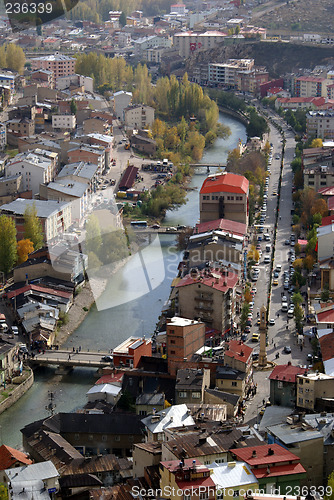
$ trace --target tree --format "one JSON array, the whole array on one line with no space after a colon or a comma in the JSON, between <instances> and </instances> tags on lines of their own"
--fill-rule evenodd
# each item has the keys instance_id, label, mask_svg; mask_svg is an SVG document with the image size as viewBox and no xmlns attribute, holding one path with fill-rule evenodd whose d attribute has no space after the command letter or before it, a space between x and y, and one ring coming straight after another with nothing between
<instances>
[{"instance_id":1,"label":"tree","mask_svg":"<svg viewBox=\"0 0 334 500\"><path fill-rule=\"evenodd\" d=\"M88 219L85 226L86 232L85 250L88 255L91 252L95 254L98 259L102 243L101 231L99 221L95 215L91 215Z\"/></svg>"},{"instance_id":2,"label":"tree","mask_svg":"<svg viewBox=\"0 0 334 500\"><path fill-rule=\"evenodd\" d=\"M124 11L123 10L119 18L119 24L123 27L127 24L126 15Z\"/></svg>"},{"instance_id":3,"label":"tree","mask_svg":"<svg viewBox=\"0 0 334 500\"><path fill-rule=\"evenodd\" d=\"M34 251L34 247L32 241L29 239L21 239L17 244L17 246L18 264L20 264L28 260L28 255Z\"/></svg>"},{"instance_id":4,"label":"tree","mask_svg":"<svg viewBox=\"0 0 334 500\"><path fill-rule=\"evenodd\" d=\"M252 301L252 295L250 291L249 287L247 287L244 294L244 298L247 303L253 302Z\"/></svg>"},{"instance_id":5,"label":"tree","mask_svg":"<svg viewBox=\"0 0 334 500\"><path fill-rule=\"evenodd\" d=\"M17 253L16 230L14 220L4 215L0 215L0 269L6 275L10 272L14 265L17 259Z\"/></svg>"},{"instance_id":6,"label":"tree","mask_svg":"<svg viewBox=\"0 0 334 500\"><path fill-rule=\"evenodd\" d=\"M70 111L72 115L76 115L77 111L77 106L76 102L74 98L72 98L70 105Z\"/></svg>"},{"instance_id":7,"label":"tree","mask_svg":"<svg viewBox=\"0 0 334 500\"><path fill-rule=\"evenodd\" d=\"M8 500L8 491L6 485L2 483L0 483L0 500Z\"/></svg>"},{"instance_id":8,"label":"tree","mask_svg":"<svg viewBox=\"0 0 334 500\"><path fill-rule=\"evenodd\" d=\"M301 304L296 304L294 310L294 317L295 321L296 329L298 333L303 333L303 311L300 305Z\"/></svg>"},{"instance_id":9,"label":"tree","mask_svg":"<svg viewBox=\"0 0 334 500\"><path fill-rule=\"evenodd\" d=\"M293 263L293 267L295 270L296 271L300 272L303 266L303 259L300 258L296 259Z\"/></svg>"},{"instance_id":10,"label":"tree","mask_svg":"<svg viewBox=\"0 0 334 500\"><path fill-rule=\"evenodd\" d=\"M250 311L250 307L248 303L246 302L245 302L242 307L242 309L240 317L240 326L241 330L244 330L246 326L248 318L248 315Z\"/></svg>"},{"instance_id":11,"label":"tree","mask_svg":"<svg viewBox=\"0 0 334 500\"><path fill-rule=\"evenodd\" d=\"M328 496L326 493L325 499L328 500L334 500L334 471L328 476L326 492L327 494L327 491L331 493Z\"/></svg>"},{"instance_id":12,"label":"tree","mask_svg":"<svg viewBox=\"0 0 334 500\"><path fill-rule=\"evenodd\" d=\"M43 228L42 224L40 220L37 216L37 210L34 202L33 205L27 207L24 213L24 238L30 240L33 244L35 250L40 249L43 245L44 241Z\"/></svg>"},{"instance_id":13,"label":"tree","mask_svg":"<svg viewBox=\"0 0 334 500\"><path fill-rule=\"evenodd\" d=\"M329 290L328 288L324 288L326 289L322 290L321 295L321 301L324 302L328 302L330 298Z\"/></svg>"},{"instance_id":14,"label":"tree","mask_svg":"<svg viewBox=\"0 0 334 500\"><path fill-rule=\"evenodd\" d=\"M310 272L313 268L315 261L314 257L312 255L308 255L304 258L303 263L303 268L309 272Z\"/></svg>"},{"instance_id":15,"label":"tree","mask_svg":"<svg viewBox=\"0 0 334 500\"><path fill-rule=\"evenodd\" d=\"M312 140L310 147L313 148L321 148L323 146L323 142L321 138L316 138Z\"/></svg>"},{"instance_id":16,"label":"tree","mask_svg":"<svg viewBox=\"0 0 334 500\"><path fill-rule=\"evenodd\" d=\"M294 305L295 306L299 305L303 303L303 298L300 292L295 292L292 296L292 302Z\"/></svg>"}]
</instances>

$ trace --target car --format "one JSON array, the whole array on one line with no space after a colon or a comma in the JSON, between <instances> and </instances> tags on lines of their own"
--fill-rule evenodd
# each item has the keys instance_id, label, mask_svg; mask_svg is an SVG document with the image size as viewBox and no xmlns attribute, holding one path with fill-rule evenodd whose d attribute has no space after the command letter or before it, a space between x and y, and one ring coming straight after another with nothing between
<instances>
[{"instance_id":1,"label":"car","mask_svg":"<svg viewBox=\"0 0 334 500\"><path fill-rule=\"evenodd\" d=\"M277 279L275 279L274 278L273 283L274 286L278 286L279 283Z\"/></svg>"},{"instance_id":2,"label":"car","mask_svg":"<svg viewBox=\"0 0 334 500\"><path fill-rule=\"evenodd\" d=\"M279 272L281 272L282 266L281 264L276 264L275 270Z\"/></svg>"},{"instance_id":3,"label":"car","mask_svg":"<svg viewBox=\"0 0 334 500\"><path fill-rule=\"evenodd\" d=\"M273 191L272 195L275 196L277 196L277 192L275 191Z\"/></svg>"},{"instance_id":4,"label":"car","mask_svg":"<svg viewBox=\"0 0 334 500\"><path fill-rule=\"evenodd\" d=\"M121 145L122 145L122 141L119 141L118 144Z\"/></svg>"},{"instance_id":5,"label":"car","mask_svg":"<svg viewBox=\"0 0 334 500\"><path fill-rule=\"evenodd\" d=\"M247 334L245 333L244 332L241 336L241 341L244 342L247 340Z\"/></svg>"},{"instance_id":6,"label":"car","mask_svg":"<svg viewBox=\"0 0 334 500\"><path fill-rule=\"evenodd\" d=\"M259 234L260 233L263 233L264 231L264 227L262 226L261 225L258 229Z\"/></svg>"},{"instance_id":7,"label":"car","mask_svg":"<svg viewBox=\"0 0 334 500\"><path fill-rule=\"evenodd\" d=\"M294 307L293 309L290 305L290 309L289 307L287 314L288 318L293 318L294 314Z\"/></svg>"},{"instance_id":8,"label":"car","mask_svg":"<svg viewBox=\"0 0 334 500\"><path fill-rule=\"evenodd\" d=\"M17 326L12 326L11 329L13 334L15 335L19 335L19 330Z\"/></svg>"},{"instance_id":9,"label":"car","mask_svg":"<svg viewBox=\"0 0 334 500\"><path fill-rule=\"evenodd\" d=\"M290 244L290 241L287 239L286 239L284 244L287 246L291 245Z\"/></svg>"},{"instance_id":10,"label":"car","mask_svg":"<svg viewBox=\"0 0 334 500\"><path fill-rule=\"evenodd\" d=\"M284 288L285 290L289 290L290 285L288 281L285 281L284 284Z\"/></svg>"},{"instance_id":11,"label":"car","mask_svg":"<svg viewBox=\"0 0 334 500\"><path fill-rule=\"evenodd\" d=\"M250 334L250 330L251 331L249 326L246 326L244 330L244 333L248 334L249 332Z\"/></svg>"},{"instance_id":12,"label":"car","mask_svg":"<svg viewBox=\"0 0 334 500\"><path fill-rule=\"evenodd\" d=\"M265 235L264 233L264 240L266 241L270 241L270 235L266 233Z\"/></svg>"},{"instance_id":13,"label":"car","mask_svg":"<svg viewBox=\"0 0 334 500\"><path fill-rule=\"evenodd\" d=\"M247 326L251 327L252 325L252 320L251 319L247 319L246 326Z\"/></svg>"},{"instance_id":14,"label":"car","mask_svg":"<svg viewBox=\"0 0 334 500\"><path fill-rule=\"evenodd\" d=\"M166 233L167 232L177 231L177 228L175 227L167 227L166 229Z\"/></svg>"},{"instance_id":15,"label":"car","mask_svg":"<svg viewBox=\"0 0 334 500\"><path fill-rule=\"evenodd\" d=\"M101 361L108 362L113 362L113 357L109 355L104 355L106 356L102 356Z\"/></svg>"},{"instance_id":16,"label":"car","mask_svg":"<svg viewBox=\"0 0 334 500\"><path fill-rule=\"evenodd\" d=\"M290 354L291 352L291 347L289 345L285 345L287 346L284 346L283 352L286 354Z\"/></svg>"},{"instance_id":17,"label":"car","mask_svg":"<svg viewBox=\"0 0 334 500\"><path fill-rule=\"evenodd\" d=\"M154 224L150 227L153 229L159 229L160 227L160 225L158 224Z\"/></svg>"},{"instance_id":18,"label":"car","mask_svg":"<svg viewBox=\"0 0 334 500\"><path fill-rule=\"evenodd\" d=\"M289 290L287 291L290 293L294 293L295 289L295 287L294 286L290 286Z\"/></svg>"},{"instance_id":19,"label":"car","mask_svg":"<svg viewBox=\"0 0 334 500\"><path fill-rule=\"evenodd\" d=\"M252 335L251 340L253 342L258 342L260 337L259 333L254 332Z\"/></svg>"},{"instance_id":20,"label":"car","mask_svg":"<svg viewBox=\"0 0 334 500\"><path fill-rule=\"evenodd\" d=\"M281 302L287 302L287 296L283 295L281 300L283 301Z\"/></svg>"},{"instance_id":21,"label":"car","mask_svg":"<svg viewBox=\"0 0 334 500\"><path fill-rule=\"evenodd\" d=\"M186 229L186 226L184 225L178 225L177 228L177 230L182 230Z\"/></svg>"},{"instance_id":22,"label":"car","mask_svg":"<svg viewBox=\"0 0 334 500\"><path fill-rule=\"evenodd\" d=\"M251 319L253 318L253 313L251 312L249 313L248 314L248 318Z\"/></svg>"},{"instance_id":23,"label":"car","mask_svg":"<svg viewBox=\"0 0 334 500\"><path fill-rule=\"evenodd\" d=\"M266 255L264 258L264 264L269 264L271 260L270 256Z\"/></svg>"},{"instance_id":24,"label":"car","mask_svg":"<svg viewBox=\"0 0 334 500\"><path fill-rule=\"evenodd\" d=\"M278 160L280 159L280 155L278 154L276 154L275 159Z\"/></svg>"},{"instance_id":25,"label":"car","mask_svg":"<svg viewBox=\"0 0 334 500\"><path fill-rule=\"evenodd\" d=\"M276 271L275 270L273 275L274 279L277 279L279 277L279 273Z\"/></svg>"},{"instance_id":26,"label":"car","mask_svg":"<svg viewBox=\"0 0 334 500\"><path fill-rule=\"evenodd\" d=\"M258 242L261 242L262 241L262 237L260 234L257 239Z\"/></svg>"},{"instance_id":27,"label":"car","mask_svg":"<svg viewBox=\"0 0 334 500\"><path fill-rule=\"evenodd\" d=\"M260 318L258 318L256 322L256 326L259 326L261 322Z\"/></svg>"},{"instance_id":28,"label":"car","mask_svg":"<svg viewBox=\"0 0 334 500\"><path fill-rule=\"evenodd\" d=\"M258 250L262 249L261 248L261 247L260 243L257 243L256 248Z\"/></svg>"},{"instance_id":29,"label":"car","mask_svg":"<svg viewBox=\"0 0 334 500\"><path fill-rule=\"evenodd\" d=\"M270 319L269 320L269 326L274 326L275 324L275 320L276 319L272 318Z\"/></svg>"},{"instance_id":30,"label":"car","mask_svg":"<svg viewBox=\"0 0 334 500\"><path fill-rule=\"evenodd\" d=\"M257 291L257 289L254 285L252 288L252 292L256 293Z\"/></svg>"},{"instance_id":31,"label":"car","mask_svg":"<svg viewBox=\"0 0 334 500\"><path fill-rule=\"evenodd\" d=\"M27 354L28 352L28 350L26 344L19 344L19 351L24 354Z\"/></svg>"},{"instance_id":32,"label":"car","mask_svg":"<svg viewBox=\"0 0 334 500\"><path fill-rule=\"evenodd\" d=\"M259 353L255 351L253 351L252 356L252 358L253 360L257 360L259 357Z\"/></svg>"}]
</instances>

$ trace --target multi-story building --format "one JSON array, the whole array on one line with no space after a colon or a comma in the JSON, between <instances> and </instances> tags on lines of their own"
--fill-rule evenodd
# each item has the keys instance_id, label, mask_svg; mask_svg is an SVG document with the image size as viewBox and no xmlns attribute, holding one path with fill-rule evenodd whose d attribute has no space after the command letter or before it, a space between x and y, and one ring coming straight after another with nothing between
<instances>
[{"instance_id":1,"label":"multi-story building","mask_svg":"<svg viewBox=\"0 0 334 500\"><path fill-rule=\"evenodd\" d=\"M68 230L72 223L71 210L71 204L66 202L62 203L57 201L47 201L18 198L10 203L2 206L1 209L2 214L7 215L14 219L17 232L17 240L24 239L24 216L26 209L35 207L37 216L42 224L44 239L46 243L54 240Z\"/></svg>"},{"instance_id":2,"label":"multi-story building","mask_svg":"<svg viewBox=\"0 0 334 500\"><path fill-rule=\"evenodd\" d=\"M61 54L57 52L55 54L46 56L42 56L32 59L31 62L32 70L45 69L53 72L54 78L55 79L59 77L71 75L75 74L75 65L76 59L72 57Z\"/></svg>"},{"instance_id":3,"label":"multi-story building","mask_svg":"<svg viewBox=\"0 0 334 500\"><path fill-rule=\"evenodd\" d=\"M53 114L52 117L52 128L57 130L58 129L73 131L76 127L76 117L75 115L67 114L61 114L57 115Z\"/></svg>"},{"instance_id":4,"label":"multi-story building","mask_svg":"<svg viewBox=\"0 0 334 500\"><path fill-rule=\"evenodd\" d=\"M85 183L89 186L89 192L95 192L98 185L97 180L98 182L99 177L97 172L99 167L93 163L78 162L76 163L68 164L64 166L58 175L56 179L63 179L72 180L80 182Z\"/></svg>"},{"instance_id":5,"label":"multi-story building","mask_svg":"<svg viewBox=\"0 0 334 500\"><path fill-rule=\"evenodd\" d=\"M1 69L0 76L0 87L8 88L9 89L9 93L8 104L11 104L13 95L14 95L15 91L15 76L12 72L6 71L2 71Z\"/></svg>"},{"instance_id":6,"label":"multi-story building","mask_svg":"<svg viewBox=\"0 0 334 500\"><path fill-rule=\"evenodd\" d=\"M122 121L124 121L124 110L129 107L130 104L132 100L132 93L130 92L123 91L119 91L115 93L114 92L112 99L113 106L114 110L114 114L116 118Z\"/></svg>"},{"instance_id":7,"label":"multi-story building","mask_svg":"<svg viewBox=\"0 0 334 500\"><path fill-rule=\"evenodd\" d=\"M178 363L182 363L186 360L190 361L192 357L200 348L204 346L205 340L205 327L204 323L182 317L173 317L167 324L167 331L166 335L167 341L167 356L169 373L175 374L177 365Z\"/></svg>"},{"instance_id":8,"label":"multi-story building","mask_svg":"<svg viewBox=\"0 0 334 500\"><path fill-rule=\"evenodd\" d=\"M39 195L42 200L52 200L70 202L72 215L72 221L74 222L80 223L88 208L90 198L89 187L85 182L70 181L63 179L57 179L57 180L48 184L41 184L39 188Z\"/></svg>"},{"instance_id":9,"label":"multi-story building","mask_svg":"<svg viewBox=\"0 0 334 500\"><path fill-rule=\"evenodd\" d=\"M269 376L270 384L270 400L272 404L294 408L296 404L296 379L297 375L308 373L306 369L298 366L293 366L290 362L286 365L277 365Z\"/></svg>"},{"instance_id":10,"label":"multi-story building","mask_svg":"<svg viewBox=\"0 0 334 500\"><path fill-rule=\"evenodd\" d=\"M110 125L109 125L108 121L98 116L96 117L91 117L84 120L83 125L83 133L85 134L96 133L106 135L110 135L111 129Z\"/></svg>"},{"instance_id":11,"label":"multi-story building","mask_svg":"<svg viewBox=\"0 0 334 500\"><path fill-rule=\"evenodd\" d=\"M210 388L210 370L206 369L186 368L188 369L180 369L177 371L175 391L175 400L176 404L180 404L184 403L186 404L203 403L205 389Z\"/></svg>"},{"instance_id":12,"label":"multi-story building","mask_svg":"<svg viewBox=\"0 0 334 500\"><path fill-rule=\"evenodd\" d=\"M19 118L10 120L6 122L7 128L7 140L10 145L17 146L19 138L23 136L28 137L32 136L35 132L35 121L25 117L26 118Z\"/></svg>"},{"instance_id":13,"label":"multi-story building","mask_svg":"<svg viewBox=\"0 0 334 500\"><path fill-rule=\"evenodd\" d=\"M334 140L334 111L328 110L324 111L311 111L307 113L306 120L306 132L309 139L311 137Z\"/></svg>"},{"instance_id":14,"label":"multi-story building","mask_svg":"<svg viewBox=\"0 0 334 500\"><path fill-rule=\"evenodd\" d=\"M331 83L330 81L325 78L318 77L312 76L301 76L295 78L295 86L294 84L295 92L295 97L327 97L327 85Z\"/></svg>"},{"instance_id":15,"label":"multi-story building","mask_svg":"<svg viewBox=\"0 0 334 500\"><path fill-rule=\"evenodd\" d=\"M223 218L242 223L248 225L248 216L249 210L248 205L249 183L245 176L224 172L223 173L211 175L204 181L200 191L200 221L205 222Z\"/></svg>"},{"instance_id":16,"label":"multi-story building","mask_svg":"<svg viewBox=\"0 0 334 500\"><path fill-rule=\"evenodd\" d=\"M144 105L136 105L124 109L124 116L125 126L136 129L144 129L152 126L154 121L155 116L155 112L153 107L148 106Z\"/></svg>"},{"instance_id":17,"label":"multi-story building","mask_svg":"<svg viewBox=\"0 0 334 500\"><path fill-rule=\"evenodd\" d=\"M81 161L88 163L95 163L98 167L98 175L101 175L105 169L106 163L105 154L106 152L104 147L96 145L96 146L90 145L78 144L78 146L68 150L68 157L69 163L75 163Z\"/></svg>"},{"instance_id":18,"label":"multi-story building","mask_svg":"<svg viewBox=\"0 0 334 500\"><path fill-rule=\"evenodd\" d=\"M49 88L53 89L55 85L55 82L53 72L49 70L45 69L38 69L40 70L33 71L31 75L31 83L33 84L37 84L40 86Z\"/></svg>"},{"instance_id":19,"label":"multi-story building","mask_svg":"<svg viewBox=\"0 0 334 500\"><path fill-rule=\"evenodd\" d=\"M54 179L57 172L58 164L58 154L56 153L40 149L37 149L32 152L20 153L9 162L5 167L6 177L10 177L16 175L22 175L22 188L25 192L31 190L33 195L38 194L40 184L51 182Z\"/></svg>"},{"instance_id":20,"label":"multi-story building","mask_svg":"<svg viewBox=\"0 0 334 500\"><path fill-rule=\"evenodd\" d=\"M195 270L181 279L175 288L177 295L177 305L180 316L191 319L201 319L205 324L211 328L222 332L223 336L230 331L234 313L234 305L236 301L236 286L238 282L238 277L237 273L226 270L213 271L209 269L200 272Z\"/></svg>"},{"instance_id":21,"label":"multi-story building","mask_svg":"<svg viewBox=\"0 0 334 500\"><path fill-rule=\"evenodd\" d=\"M139 338L130 337L112 350L114 366L119 367L124 367L137 368L138 365L142 356L152 356L152 343L151 339Z\"/></svg>"},{"instance_id":22,"label":"multi-story building","mask_svg":"<svg viewBox=\"0 0 334 500\"><path fill-rule=\"evenodd\" d=\"M219 31L209 31L202 33L190 31L186 32L176 33L173 38L173 45L176 50L178 50L179 55L184 58L188 58L191 54L198 50L206 50L214 48L219 44L222 43L227 35L226 33Z\"/></svg>"},{"instance_id":23,"label":"multi-story building","mask_svg":"<svg viewBox=\"0 0 334 500\"><path fill-rule=\"evenodd\" d=\"M7 129L5 124L0 124L0 151L4 151L5 148L7 144Z\"/></svg>"},{"instance_id":24,"label":"multi-story building","mask_svg":"<svg viewBox=\"0 0 334 500\"><path fill-rule=\"evenodd\" d=\"M315 372L311 372L313 373L298 374L296 378L297 390L297 399L296 404L298 407L310 412L316 411L323 403L322 399L331 399L334 391L334 377L323 373Z\"/></svg>"},{"instance_id":25,"label":"multi-story building","mask_svg":"<svg viewBox=\"0 0 334 500\"><path fill-rule=\"evenodd\" d=\"M255 95L259 95L261 91L261 85L265 84L269 79L269 74L265 67L255 67L250 70L242 70L237 73L237 89L242 92L246 92Z\"/></svg>"},{"instance_id":26,"label":"multi-story building","mask_svg":"<svg viewBox=\"0 0 334 500\"><path fill-rule=\"evenodd\" d=\"M215 492L216 488L214 481L210 477L210 471L207 467L197 460L187 459L183 459L181 462L177 460L160 463L160 487L162 491L162 496L171 500L179 500L181 495L177 492L184 490L186 494L183 495L184 500L187 495L188 500L197 500L201 498L208 500L215 500L216 496Z\"/></svg>"},{"instance_id":27,"label":"multi-story building","mask_svg":"<svg viewBox=\"0 0 334 500\"><path fill-rule=\"evenodd\" d=\"M208 77L209 83L214 84L228 88L237 88L238 81L237 80L237 75L240 70L246 70L250 71L254 65L254 59L228 59L226 63L209 63Z\"/></svg>"}]
</instances>

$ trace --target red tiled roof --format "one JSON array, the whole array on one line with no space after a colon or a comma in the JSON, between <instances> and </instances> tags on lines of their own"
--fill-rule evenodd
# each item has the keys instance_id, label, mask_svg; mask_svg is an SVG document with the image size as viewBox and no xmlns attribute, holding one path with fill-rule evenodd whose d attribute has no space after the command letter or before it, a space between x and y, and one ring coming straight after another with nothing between
<instances>
[{"instance_id":1,"label":"red tiled roof","mask_svg":"<svg viewBox=\"0 0 334 500\"><path fill-rule=\"evenodd\" d=\"M240 194L244 194L248 193L249 182L244 176L231 173L224 172L222 173L210 176L204 180L200 193L226 192Z\"/></svg>"},{"instance_id":2,"label":"red tiled roof","mask_svg":"<svg viewBox=\"0 0 334 500\"><path fill-rule=\"evenodd\" d=\"M332 331L330 334L324 335L319 338L319 342L323 361L326 361L330 359L334 358L334 334Z\"/></svg>"},{"instance_id":3,"label":"red tiled roof","mask_svg":"<svg viewBox=\"0 0 334 500\"><path fill-rule=\"evenodd\" d=\"M306 471L303 466L299 463L295 464L289 464L277 466L269 467L270 473L265 467L252 469L252 473L254 474L257 479L260 479L268 477L285 476L285 475L305 473Z\"/></svg>"},{"instance_id":4,"label":"red tiled roof","mask_svg":"<svg viewBox=\"0 0 334 500\"><path fill-rule=\"evenodd\" d=\"M35 285L30 284L22 287L11 292L7 292L7 298L9 299L31 290L34 291L44 293L42 292L47 293L51 295L67 298L71 298L72 294L71 292L60 291L52 288L47 287L43 287Z\"/></svg>"},{"instance_id":5,"label":"red tiled roof","mask_svg":"<svg viewBox=\"0 0 334 500\"><path fill-rule=\"evenodd\" d=\"M208 472L209 470L207 467L202 464L199 460L195 459L184 459L183 469L191 469L195 466L200 466L201 471L204 472ZM180 469L180 460L168 460L160 463L162 465L171 472L175 472Z\"/></svg>"},{"instance_id":6,"label":"red tiled roof","mask_svg":"<svg viewBox=\"0 0 334 500\"><path fill-rule=\"evenodd\" d=\"M267 92L268 93L272 94L276 94L282 91L285 91L280 87L272 87L268 89Z\"/></svg>"},{"instance_id":7,"label":"red tiled roof","mask_svg":"<svg viewBox=\"0 0 334 500\"><path fill-rule=\"evenodd\" d=\"M332 216L327 216L322 218L322 225L321 227L329 225L331 225L333 221L334 223L334 215L330 215Z\"/></svg>"},{"instance_id":8,"label":"red tiled roof","mask_svg":"<svg viewBox=\"0 0 334 500\"><path fill-rule=\"evenodd\" d=\"M124 373L120 373L112 374L111 373L102 376L96 381L95 385L111 383L121 382L123 378Z\"/></svg>"},{"instance_id":9,"label":"red tiled roof","mask_svg":"<svg viewBox=\"0 0 334 500\"><path fill-rule=\"evenodd\" d=\"M225 292L231 288L234 288L238 281L238 275L232 272L228 272L228 276L222 276L220 275L218 279L218 284L215 277L211 276L205 278L203 273L201 273L201 279L193 279L190 275L186 275L175 287L181 287L195 284L199 284L210 287L225 293Z\"/></svg>"},{"instance_id":10,"label":"red tiled roof","mask_svg":"<svg viewBox=\"0 0 334 500\"><path fill-rule=\"evenodd\" d=\"M245 448L231 449L230 452L237 456L238 459L247 463L252 467L263 465L277 464L281 462L298 461L299 463L299 457L295 455L281 446L277 444L269 444L271 445L250 446ZM269 449L273 450L274 453L269 455L268 452ZM256 453L256 456L253 456L254 449Z\"/></svg>"},{"instance_id":11,"label":"red tiled roof","mask_svg":"<svg viewBox=\"0 0 334 500\"><path fill-rule=\"evenodd\" d=\"M200 487L215 488L215 484L213 480L209 477L203 477L205 478L195 479L191 481L176 481L177 484L179 488L183 490L186 489L190 488L194 491Z\"/></svg>"},{"instance_id":12,"label":"red tiled roof","mask_svg":"<svg viewBox=\"0 0 334 500\"><path fill-rule=\"evenodd\" d=\"M329 210L333 210L334 208L334 196L330 196L327 201L328 208Z\"/></svg>"},{"instance_id":13,"label":"red tiled roof","mask_svg":"<svg viewBox=\"0 0 334 500\"><path fill-rule=\"evenodd\" d=\"M17 462L28 465L33 463L26 454L22 452L3 444L0 448L0 470L4 470L13 466Z\"/></svg>"},{"instance_id":14,"label":"red tiled roof","mask_svg":"<svg viewBox=\"0 0 334 500\"><path fill-rule=\"evenodd\" d=\"M328 187L320 188L318 191L318 193L324 196L333 196L334 194L334 186L332 186Z\"/></svg>"},{"instance_id":15,"label":"red tiled roof","mask_svg":"<svg viewBox=\"0 0 334 500\"><path fill-rule=\"evenodd\" d=\"M317 317L317 322L320 323L334 323L334 303L326 304L322 303L324 304L320 304L322 309L323 310L318 311L316 315Z\"/></svg>"},{"instance_id":16,"label":"red tiled roof","mask_svg":"<svg viewBox=\"0 0 334 500\"><path fill-rule=\"evenodd\" d=\"M286 364L288 365L279 365L274 368L269 377L269 380L275 380L288 382L295 383L296 381L296 375L305 373L305 368L302 368L298 366L294 366L290 364Z\"/></svg>"},{"instance_id":17,"label":"red tiled roof","mask_svg":"<svg viewBox=\"0 0 334 500\"><path fill-rule=\"evenodd\" d=\"M244 344L241 341L233 340L228 341L229 349L224 351L224 356L232 357L237 360L247 363L247 361L251 355L253 351L254 350L250 347Z\"/></svg>"},{"instance_id":18,"label":"red tiled roof","mask_svg":"<svg viewBox=\"0 0 334 500\"><path fill-rule=\"evenodd\" d=\"M220 230L231 232L231 233L243 236L246 234L247 230L246 224L225 219L217 219L217 220L200 223L195 224L194 234L202 233L215 230L222 229Z\"/></svg>"}]
</instances>

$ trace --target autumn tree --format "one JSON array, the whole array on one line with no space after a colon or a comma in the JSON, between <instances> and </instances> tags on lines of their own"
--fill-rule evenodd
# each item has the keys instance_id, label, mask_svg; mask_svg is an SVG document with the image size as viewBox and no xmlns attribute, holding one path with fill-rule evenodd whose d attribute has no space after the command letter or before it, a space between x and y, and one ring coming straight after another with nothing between
<instances>
[{"instance_id":1,"label":"autumn tree","mask_svg":"<svg viewBox=\"0 0 334 500\"><path fill-rule=\"evenodd\" d=\"M0 67L10 69L19 73L22 74L24 69L25 59L25 55L21 47L18 46L13 43L3 45L0 49Z\"/></svg>"},{"instance_id":2,"label":"autumn tree","mask_svg":"<svg viewBox=\"0 0 334 500\"><path fill-rule=\"evenodd\" d=\"M19 241L18 240L17 246L18 264L20 264L28 260L28 255L34 251L34 247L32 241L29 239L23 239Z\"/></svg>"},{"instance_id":3,"label":"autumn tree","mask_svg":"<svg viewBox=\"0 0 334 500\"><path fill-rule=\"evenodd\" d=\"M310 147L313 148L321 148L323 146L323 142L321 138L316 138L312 140Z\"/></svg>"},{"instance_id":4,"label":"autumn tree","mask_svg":"<svg viewBox=\"0 0 334 500\"><path fill-rule=\"evenodd\" d=\"M247 303L253 302L252 301L252 295L249 287L247 287L244 294L244 298Z\"/></svg>"},{"instance_id":5,"label":"autumn tree","mask_svg":"<svg viewBox=\"0 0 334 500\"><path fill-rule=\"evenodd\" d=\"M321 217L323 217L327 214L328 210L328 207L326 202L323 198L319 198L317 199L316 199L311 209L311 215L320 214L321 214Z\"/></svg>"},{"instance_id":6,"label":"autumn tree","mask_svg":"<svg viewBox=\"0 0 334 500\"><path fill-rule=\"evenodd\" d=\"M304 269L310 272L313 268L315 261L314 257L311 255L307 255L303 260L303 265Z\"/></svg>"},{"instance_id":7,"label":"autumn tree","mask_svg":"<svg viewBox=\"0 0 334 500\"><path fill-rule=\"evenodd\" d=\"M24 238L30 240L33 244L34 249L37 250L42 247L44 242L43 227L41 222L37 215L37 210L34 202L31 206L27 206L24 213Z\"/></svg>"},{"instance_id":8,"label":"autumn tree","mask_svg":"<svg viewBox=\"0 0 334 500\"><path fill-rule=\"evenodd\" d=\"M13 219L4 215L0 215L0 270L7 275L12 269L17 259L17 253L16 230L15 223Z\"/></svg>"},{"instance_id":9,"label":"autumn tree","mask_svg":"<svg viewBox=\"0 0 334 500\"><path fill-rule=\"evenodd\" d=\"M244 302L243 306L242 307L240 318L240 326L241 330L244 330L246 328L248 317L248 315L250 311L250 307L248 303L249 302Z\"/></svg>"}]
</instances>

